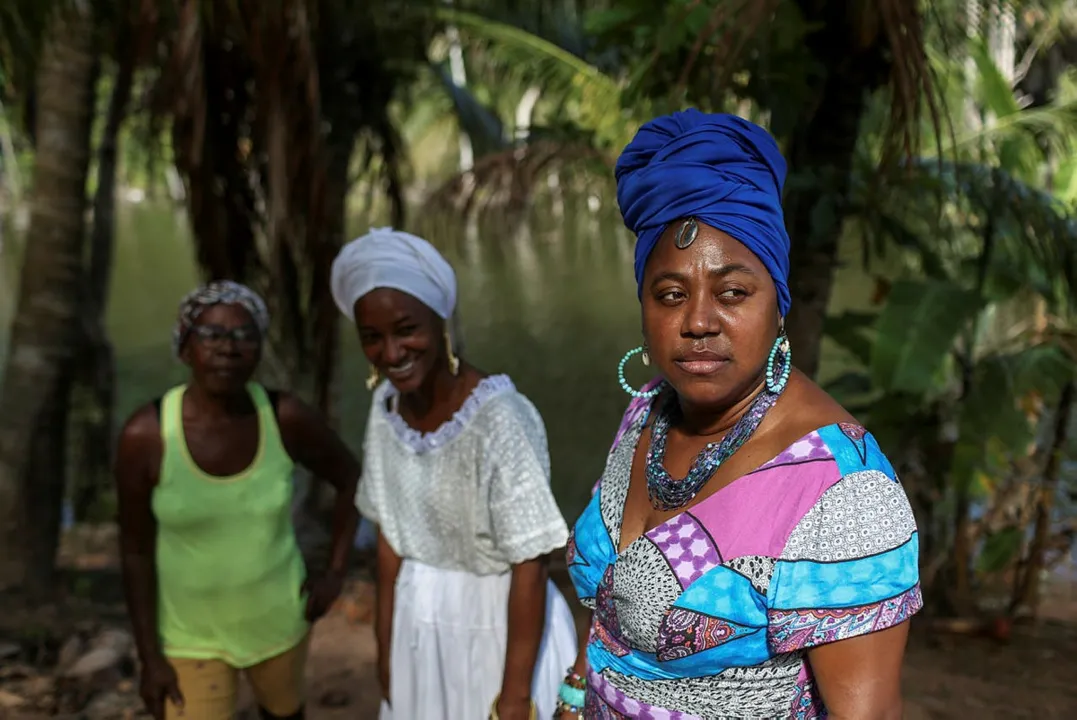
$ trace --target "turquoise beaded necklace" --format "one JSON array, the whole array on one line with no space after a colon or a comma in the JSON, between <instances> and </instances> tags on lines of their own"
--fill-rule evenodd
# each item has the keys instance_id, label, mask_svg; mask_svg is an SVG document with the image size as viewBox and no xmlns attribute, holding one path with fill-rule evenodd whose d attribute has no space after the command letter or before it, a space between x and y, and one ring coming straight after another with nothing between
<instances>
[{"instance_id":1,"label":"turquoise beaded necklace","mask_svg":"<svg viewBox=\"0 0 1077 720\"><path fill-rule=\"evenodd\" d=\"M682 480L674 480L663 465L669 430L680 414L680 407L675 393L669 393L655 415L651 430L651 443L646 457L645 474L649 499L654 508L665 511L674 510L685 506L695 497L723 463L750 439L786 386L792 369L791 356L788 339L783 333L775 342L767 362L764 387L734 426L721 440L707 444L696 457L687 475ZM655 391L662 389L667 383L662 383Z\"/></svg>"}]
</instances>

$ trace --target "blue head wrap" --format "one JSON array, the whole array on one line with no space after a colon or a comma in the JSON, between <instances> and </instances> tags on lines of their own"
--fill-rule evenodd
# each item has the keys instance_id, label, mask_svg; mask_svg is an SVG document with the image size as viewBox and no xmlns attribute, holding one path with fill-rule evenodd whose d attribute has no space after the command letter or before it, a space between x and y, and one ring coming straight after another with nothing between
<instances>
[{"instance_id":1,"label":"blue head wrap","mask_svg":"<svg viewBox=\"0 0 1077 720\"><path fill-rule=\"evenodd\" d=\"M788 284L790 242L785 226L781 200L787 166L775 140L765 129L739 117L727 114L707 114L691 109L654 119L643 126L622 153L616 164L617 197L625 225L638 236L635 252L635 274L641 295L645 263L666 227L675 220L692 217L733 237L755 253L769 272L776 287L779 311L784 316L791 305Z\"/></svg>"}]
</instances>

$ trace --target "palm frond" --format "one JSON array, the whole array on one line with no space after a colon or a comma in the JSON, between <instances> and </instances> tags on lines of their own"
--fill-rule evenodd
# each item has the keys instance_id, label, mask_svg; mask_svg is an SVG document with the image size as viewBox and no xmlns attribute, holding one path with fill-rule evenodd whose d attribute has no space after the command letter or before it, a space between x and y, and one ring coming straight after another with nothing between
<instances>
[{"instance_id":1,"label":"palm frond","mask_svg":"<svg viewBox=\"0 0 1077 720\"><path fill-rule=\"evenodd\" d=\"M920 257L930 275L968 281L968 274L981 257L987 241L992 244L987 291L996 298L1010 297L1029 285L1054 307L1073 307L1077 291L1077 222L1058 198L1027 183L998 167L925 158L913 161L887 179L885 195L860 194L854 198L853 211L873 231ZM857 188L870 188L868 183L856 183Z\"/></svg>"},{"instance_id":2,"label":"palm frond","mask_svg":"<svg viewBox=\"0 0 1077 720\"><path fill-rule=\"evenodd\" d=\"M576 55L541 37L527 31L496 20L489 19L476 14L441 7L437 12L437 17L445 22L465 28L478 35L500 43L508 48L519 48L525 50L531 59L544 58L552 61L568 70L575 76L580 76L591 82L599 83L604 86L611 92L617 93L620 89L615 82L595 67Z\"/></svg>"},{"instance_id":3,"label":"palm frond","mask_svg":"<svg viewBox=\"0 0 1077 720\"><path fill-rule=\"evenodd\" d=\"M518 99L528 87L535 86L541 89L545 105L556 110L555 114L592 133L594 143L601 148L620 148L627 142L646 116L647 108L638 108L632 113L622 107L623 83L581 57L544 38L517 27L473 13L441 8L438 12L439 19L457 26L473 51L482 50L476 63L488 65L497 94L503 94L511 79L516 79L516 89L508 94Z\"/></svg>"},{"instance_id":4,"label":"palm frond","mask_svg":"<svg viewBox=\"0 0 1077 720\"><path fill-rule=\"evenodd\" d=\"M1014 132L1025 132L1041 136L1055 144L1061 149L1070 148L1077 133L1077 99L1062 103L1010 114L979 130L963 134L948 146L944 145L944 150L955 148L976 146L986 142L999 142Z\"/></svg>"}]
</instances>

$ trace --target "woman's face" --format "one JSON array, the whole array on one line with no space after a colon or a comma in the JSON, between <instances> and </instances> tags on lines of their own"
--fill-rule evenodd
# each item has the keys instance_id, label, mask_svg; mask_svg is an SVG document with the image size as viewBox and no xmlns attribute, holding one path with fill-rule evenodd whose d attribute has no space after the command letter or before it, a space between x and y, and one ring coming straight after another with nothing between
<instances>
[{"instance_id":1,"label":"woman's face","mask_svg":"<svg viewBox=\"0 0 1077 720\"><path fill-rule=\"evenodd\" d=\"M354 307L354 317L363 351L369 362L403 394L416 391L439 363L447 364L444 348L444 321L422 302L408 294L394 289L378 288L359 298Z\"/></svg>"},{"instance_id":2,"label":"woman's face","mask_svg":"<svg viewBox=\"0 0 1077 720\"><path fill-rule=\"evenodd\" d=\"M212 395L228 395L242 392L253 375L260 359L262 338L261 333L249 312L238 304L216 304L208 307L200 313L191 328L181 349L181 357L191 368L193 381Z\"/></svg>"},{"instance_id":3,"label":"woman's face","mask_svg":"<svg viewBox=\"0 0 1077 720\"><path fill-rule=\"evenodd\" d=\"M779 321L776 290L769 273L754 253L725 233L700 223L696 240L683 250L676 247L674 239L683 222L679 221L668 226L646 263L641 298L644 337L652 360L683 401L697 408L713 408L720 412L744 397L763 379L766 362L778 332Z\"/></svg>"}]
</instances>

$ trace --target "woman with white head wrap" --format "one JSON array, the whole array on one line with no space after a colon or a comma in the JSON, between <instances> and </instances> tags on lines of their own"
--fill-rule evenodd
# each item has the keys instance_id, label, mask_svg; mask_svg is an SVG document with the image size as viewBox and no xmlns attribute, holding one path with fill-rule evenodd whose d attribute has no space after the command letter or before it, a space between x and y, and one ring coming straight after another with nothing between
<instances>
[{"instance_id":1,"label":"woman with white head wrap","mask_svg":"<svg viewBox=\"0 0 1077 720\"><path fill-rule=\"evenodd\" d=\"M509 719L552 716L561 677L577 651L576 633L568 605L547 577L548 553L564 545L569 532L549 489L550 466L543 421L533 405L505 375L487 375L455 356L449 323L455 309L457 290L454 271L432 245L413 235L382 227L344 246L332 268L332 293L341 311L354 321L372 373L368 385L374 392L364 445L364 471L357 502L361 514L379 526L376 629L383 696L381 720L481 720L488 716Z\"/></svg>"}]
</instances>

